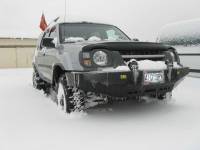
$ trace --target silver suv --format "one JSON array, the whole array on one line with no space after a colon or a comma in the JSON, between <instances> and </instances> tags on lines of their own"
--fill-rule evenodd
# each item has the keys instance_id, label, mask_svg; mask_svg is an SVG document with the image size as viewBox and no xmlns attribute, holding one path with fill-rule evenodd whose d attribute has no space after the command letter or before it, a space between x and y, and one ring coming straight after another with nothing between
<instances>
[{"instance_id":1,"label":"silver suv","mask_svg":"<svg viewBox=\"0 0 200 150\"><path fill-rule=\"evenodd\" d=\"M189 68L182 66L176 51L173 47L168 46L158 43L140 42L136 40L132 40L122 31L118 28L112 25L84 22L76 22L72 23L55 23L54 25L50 25L41 35L38 40L37 48L35 54L33 64L34 71L33 76L33 84L35 88L42 89L47 93L53 90L56 95L56 102L61 109L67 113L74 111L79 111L98 104L102 104L119 100L139 100L144 96L153 97L159 100L164 100L171 95L173 88L189 73Z\"/></svg>"}]
</instances>

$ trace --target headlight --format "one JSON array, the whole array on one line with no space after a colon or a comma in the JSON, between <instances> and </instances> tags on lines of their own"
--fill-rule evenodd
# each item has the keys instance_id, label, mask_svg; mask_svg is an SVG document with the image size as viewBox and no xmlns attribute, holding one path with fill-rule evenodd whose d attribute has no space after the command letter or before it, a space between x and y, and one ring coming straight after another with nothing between
<instances>
[{"instance_id":1,"label":"headlight","mask_svg":"<svg viewBox=\"0 0 200 150\"><path fill-rule=\"evenodd\" d=\"M106 66L108 63L108 56L105 52L101 51L98 51L93 54L93 59L94 63L100 66Z\"/></svg>"}]
</instances>

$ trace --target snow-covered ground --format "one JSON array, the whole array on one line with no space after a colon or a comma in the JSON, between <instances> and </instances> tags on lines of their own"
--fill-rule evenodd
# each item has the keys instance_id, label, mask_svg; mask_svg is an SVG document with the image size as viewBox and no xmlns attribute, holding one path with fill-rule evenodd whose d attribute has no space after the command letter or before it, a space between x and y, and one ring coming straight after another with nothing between
<instances>
[{"instance_id":1,"label":"snow-covered ground","mask_svg":"<svg viewBox=\"0 0 200 150\"><path fill-rule=\"evenodd\" d=\"M7 70L0 70L0 150L49 150L68 149L107 150L105 149L114 150L144 150L200 150L200 79L187 77L185 81L173 92L174 101L168 104L162 103L150 103L136 104L132 102L116 104L110 109L111 106L107 106L89 110L87 115L65 115L58 111L56 105L40 91L35 90L31 83L32 69L9 69Z\"/></svg>"}]
</instances>

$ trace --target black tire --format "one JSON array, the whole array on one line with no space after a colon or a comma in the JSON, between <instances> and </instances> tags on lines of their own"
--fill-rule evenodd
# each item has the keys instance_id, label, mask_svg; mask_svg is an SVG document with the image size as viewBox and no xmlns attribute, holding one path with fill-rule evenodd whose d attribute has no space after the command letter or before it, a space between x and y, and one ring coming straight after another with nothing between
<instances>
[{"instance_id":1,"label":"black tire","mask_svg":"<svg viewBox=\"0 0 200 150\"><path fill-rule=\"evenodd\" d=\"M38 73L34 70L36 69L34 69L32 79L32 83L34 88L40 90L42 89L41 80Z\"/></svg>"},{"instance_id":2,"label":"black tire","mask_svg":"<svg viewBox=\"0 0 200 150\"><path fill-rule=\"evenodd\" d=\"M34 88L39 90L43 90L46 95L49 95L50 93L50 89L51 85L40 78L40 77L37 71L34 69L32 79L32 83Z\"/></svg>"},{"instance_id":3,"label":"black tire","mask_svg":"<svg viewBox=\"0 0 200 150\"><path fill-rule=\"evenodd\" d=\"M75 106L73 102L73 98L72 89L71 91L67 85L67 81L65 75L61 75L57 83L56 84L57 94L56 99L57 97L57 104L60 109L66 113L71 113L73 110L74 112Z\"/></svg>"}]
</instances>

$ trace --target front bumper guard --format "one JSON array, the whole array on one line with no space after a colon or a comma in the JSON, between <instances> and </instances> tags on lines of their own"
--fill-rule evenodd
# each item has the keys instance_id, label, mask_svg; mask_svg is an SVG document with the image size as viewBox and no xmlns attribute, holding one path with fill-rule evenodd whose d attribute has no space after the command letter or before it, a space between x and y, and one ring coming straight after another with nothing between
<instances>
[{"instance_id":1,"label":"front bumper guard","mask_svg":"<svg viewBox=\"0 0 200 150\"><path fill-rule=\"evenodd\" d=\"M144 84L144 71L138 70L137 70L136 74L134 71L130 71L110 72L97 71L85 72L74 72L66 73L68 86L75 87L76 87L83 90L87 92L93 92L99 94L103 94L116 97L123 97L142 96L154 94L164 94L167 92L171 92L175 86L177 86L180 82L189 72L189 68L185 67L181 67L181 68L172 69L168 70L164 70L164 74L165 80L164 78L164 83ZM171 74L169 77L169 73Z\"/></svg>"}]
</instances>

